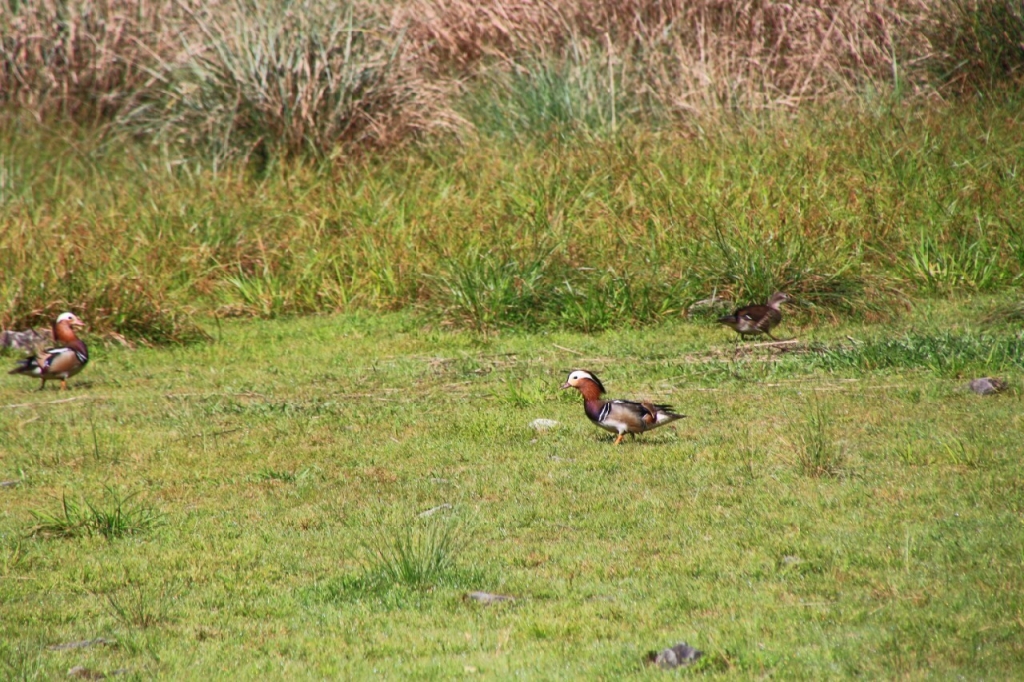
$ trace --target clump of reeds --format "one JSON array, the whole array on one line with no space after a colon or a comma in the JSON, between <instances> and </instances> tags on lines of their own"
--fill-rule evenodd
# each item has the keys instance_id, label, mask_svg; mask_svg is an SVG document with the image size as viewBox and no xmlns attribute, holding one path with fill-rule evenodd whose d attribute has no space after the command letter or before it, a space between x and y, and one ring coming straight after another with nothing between
<instances>
[{"instance_id":1,"label":"clump of reeds","mask_svg":"<svg viewBox=\"0 0 1024 682\"><path fill-rule=\"evenodd\" d=\"M954 0L935 3L923 26L923 30L934 52L928 64L932 81L955 93L974 93L1000 87L1007 83L1019 82L1024 73L1024 6L1010 0Z\"/></svg>"},{"instance_id":2,"label":"clump of reeds","mask_svg":"<svg viewBox=\"0 0 1024 682\"><path fill-rule=\"evenodd\" d=\"M974 225L989 205L1001 206L999 220L1015 225L1020 215L1011 168L1021 143L1019 128L997 106L990 112L940 110L910 113L885 126L873 115L853 116L845 109L819 109L813 117L786 119L786 127L723 129L694 141L678 135L629 133L606 139L586 137L526 145L484 141L330 165L284 164L254 180L236 165L214 172L202 165L158 163L166 158L134 145L114 147L86 132L27 124L0 127L0 286L0 327L48 326L54 315L69 309L85 317L92 333L113 331L130 339L159 344L202 337L192 313L268 317L358 309L415 308L446 324L482 330L564 328L592 331L682 317L690 304L716 294L736 305L762 301L778 289L794 297L791 313L828 318L883 316L908 295L1005 288L1021 275L1020 237L1015 230ZM935 202L932 187L961 187L949 203ZM985 158L986 162L963 167L941 162L949 158ZM933 129L957 120L951 133L936 139Z\"/></svg>"}]
</instances>

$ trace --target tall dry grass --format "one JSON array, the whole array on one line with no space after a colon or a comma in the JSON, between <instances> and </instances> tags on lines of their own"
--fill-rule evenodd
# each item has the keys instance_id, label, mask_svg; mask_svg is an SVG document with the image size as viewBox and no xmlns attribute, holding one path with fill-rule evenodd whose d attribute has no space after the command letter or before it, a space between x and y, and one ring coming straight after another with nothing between
<instances>
[{"instance_id":1,"label":"tall dry grass","mask_svg":"<svg viewBox=\"0 0 1024 682\"><path fill-rule=\"evenodd\" d=\"M111 130L206 152L216 158L233 155L250 157L305 152L326 156L339 146L390 147L429 132L456 129L462 120L447 103L453 81L427 78L412 58L402 29L390 26L388 7L368 2L329 2L325 0L228 0L165 2L158 0L68 0L0 7L0 102L31 111L40 120L63 114L79 121L109 122Z\"/></svg>"},{"instance_id":2,"label":"tall dry grass","mask_svg":"<svg viewBox=\"0 0 1024 682\"><path fill-rule=\"evenodd\" d=\"M460 112L457 94L498 73L532 76L569 59L592 66L588 87L613 89L614 119L659 117L667 121L737 110L791 108L885 89L922 94L983 89L1020 76L1024 30L1019 9L1004 0L899 0L895 2L818 0L782 2L699 0L537 1L397 0L391 2L304 0L209 0L45 0L29 3L13 0L0 7L0 101L30 110L41 119L62 114L79 120L115 122L113 128L211 151L260 156L276 152L330 154L339 147L390 146L428 134L468 132L471 127Z\"/></svg>"},{"instance_id":3,"label":"tall dry grass","mask_svg":"<svg viewBox=\"0 0 1024 682\"><path fill-rule=\"evenodd\" d=\"M791 106L840 94L856 94L866 82L891 81L899 58L917 62L930 56L932 48L922 30L933 7L923 0L901 0L897 2L747 2L622 0L617 2L504 2L476 3L463 0L414 0L397 13L409 22L409 34L441 63L469 70L491 56L508 65L538 54L599 51L612 70L626 73L624 81L636 96L654 97L665 109L705 113L723 108ZM907 76L921 76L919 69Z\"/></svg>"},{"instance_id":4,"label":"tall dry grass","mask_svg":"<svg viewBox=\"0 0 1024 682\"><path fill-rule=\"evenodd\" d=\"M148 86L148 70L157 59L173 55L189 6L202 4L191 0L176 3L147 0L116 0L112 2L48 0L21 2L16 0L0 6L0 102L19 105L39 116L63 114L79 120L111 117L130 104Z\"/></svg>"}]
</instances>

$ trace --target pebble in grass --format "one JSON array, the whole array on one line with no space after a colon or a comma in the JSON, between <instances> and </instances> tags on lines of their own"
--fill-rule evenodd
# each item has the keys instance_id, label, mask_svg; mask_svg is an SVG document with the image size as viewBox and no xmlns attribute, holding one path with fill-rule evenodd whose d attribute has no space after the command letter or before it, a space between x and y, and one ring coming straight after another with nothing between
<instances>
[{"instance_id":1,"label":"pebble in grass","mask_svg":"<svg viewBox=\"0 0 1024 682\"><path fill-rule=\"evenodd\" d=\"M515 601L515 597L508 595L495 594L479 591L467 593L463 598L468 601L474 601L483 604L490 604Z\"/></svg>"},{"instance_id":2,"label":"pebble in grass","mask_svg":"<svg viewBox=\"0 0 1024 682\"><path fill-rule=\"evenodd\" d=\"M653 651L649 652L646 659L648 664L656 665L664 669L672 669L690 665L699 659L704 653L690 646L686 642L681 642L672 647L663 650L659 652Z\"/></svg>"},{"instance_id":3,"label":"pebble in grass","mask_svg":"<svg viewBox=\"0 0 1024 682\"><path fill-rule=\"evenodd\" d=\"M119 669L106 673L89 669L80 665L69 669L67 673L68 677L84 679L91 679L95 680L128 674L128 669Z\"/></svg>"},{"instance_id":4,"label":"pebble in grass","mask_svg":"<svg viewBox=\"0 0 1024 682\"><path fill-rule=\"evenodd\" d=\"M555 420L543 418L534 419L530 424L531 428L540 433L552 429L560 423Z\"/></svg>"},{"instance_id":5,"label":"pebble in grass","mask_svg":"<svg viewBox=\"0 0 1024 682\"><path fill-rule=\"evenodd\" d=\"M990 377L983 377L972 380L965 387L979 395L992 395L1000 392L1006 388L1006 382L998 378Z\"/></svg>"},{"instance_id":6,"label":"pebble in grass","mask_svg":"<svg viewBox=\"0 0 1024 682\"><path fill-rule=\"evenodd\" d=\"M70 642L48 646L47 649L53 651L61 651L84 648L100 645L117 645L116 640L105 638L99 638Z\"/></svg>"}]
</instances>

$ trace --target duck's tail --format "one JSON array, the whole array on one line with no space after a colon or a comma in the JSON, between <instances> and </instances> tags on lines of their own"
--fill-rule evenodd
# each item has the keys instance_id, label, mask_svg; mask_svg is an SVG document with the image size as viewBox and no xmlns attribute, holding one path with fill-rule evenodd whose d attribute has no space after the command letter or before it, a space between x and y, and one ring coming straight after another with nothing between
<instances>
[{"instance_id":1,"label":"duck's tail","mask_svg":"<svg viewBox=\"0 0 1024 682\"><path fill-rule=\"evenodd\" d=\"M685 417L686 415L676 413L671 405L663 404L649 404L644 406L648 408L648 414L645 419L648 423L648 428L652 428L672 422Z\"/></svg>"},{"instance_id":2,"label":"duck's tail","mask_svg":"<svg viewBox=\"0 0 1024 682\"><path fill-rule=\"evenodd\" d=\"M9 371L10 375L18 374L38 376L41 372L41 368L36 357L29 357L17 361L15 368Z\"/></svg>"},{"instance_id":3,"label":"duck's tail","mask_svg":"<svg viewBox=\"0 0 1024 682\"><path fill-rule=\"evenodd\" d=\"M717 323L725 325L730 327L736 329L739 323L739 319L737 315L733 314L718 318Z\"/></svg>"}]
</instances>

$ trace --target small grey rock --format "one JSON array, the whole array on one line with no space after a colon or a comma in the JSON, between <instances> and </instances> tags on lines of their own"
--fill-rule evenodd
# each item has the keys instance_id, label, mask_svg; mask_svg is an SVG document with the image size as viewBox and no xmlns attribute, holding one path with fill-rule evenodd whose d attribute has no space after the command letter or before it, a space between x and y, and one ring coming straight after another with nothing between
<instances>
[{"instance_id":1,"label":"small grey rock","mask_svg":"<svg viewBox=\"0 0 1024 682\"><path fill-rule=\"evenodd\" d=\"M671 669L688 666L698 660L704 653L690 646L686 642L681 642L672 647L666 649L659 652L653 651L649 652L647 656L647 662L665 669Z\"/></svg>"},{"instance_id":2,"label":"small grey rock","mask_svg":"<svg viewBox=\"0 0 1024 682\"><path fill-rule=\"evenodd\" d=\"M482 604L491 604L503 602L515 602L515 597L508 595L495 594L479 591L467 593L463 599L475 601Z\"/></svg>"},{"instance_id":3,"label":"small grey rock","mask_svg":"<svg viewBox=\"0 0 1024 682\"><path fill-rule=\"evenodd\" d=\"M560 423L555 420L543 418L534 419L530 424L531 428L539 432L543 432L552 429Z\"/></svg>"},{"instance_id":4,"label":"small grey rock","mask_svg":"<svg viewBox=\"0 0 1024 682\"><path fill-rule=\"evenodd\" d=\"M979 395L990 395L998 393L1006 388L1006 382L998 378L990 377L985 377L972 380L967 386L970 390Z\"/></svg>"},{"instance_id":5,"label":"small grey rock","mask_svg":"<svg viewBox=\"0 0 1024 682\"><path fill-rule=\"evenodd\" d=\"M113 645L118 643L114 640L101 637L89 640L84 640L48 646L47 649L53 651L59 651L83 648L90 647L96 645Z\"/></svg>"},{"instance_id":6,"label":"small grey rock","mask_svg":"<svg viewBox=\"0 0 1024 682\"><path fill-rule=\"evenodd\" d=\"M86 679L93 679L95 680L124 675L130 671L126 668L117 669L107 673L89 669L84 666L78 665L69 669L67 675L71 677Z\"/></svg>"},{"instance_id":7,"label":"small grey rock","mask_svg":"<svg viewBox=\"0 0 1024 682\"><path fill-rule=\"evenodd\" d=\"M16 486L20 484L20 480L7 480L3 481L0 481L0 488L5 488L12 487Z\"/></svg>"}]
</instances>

